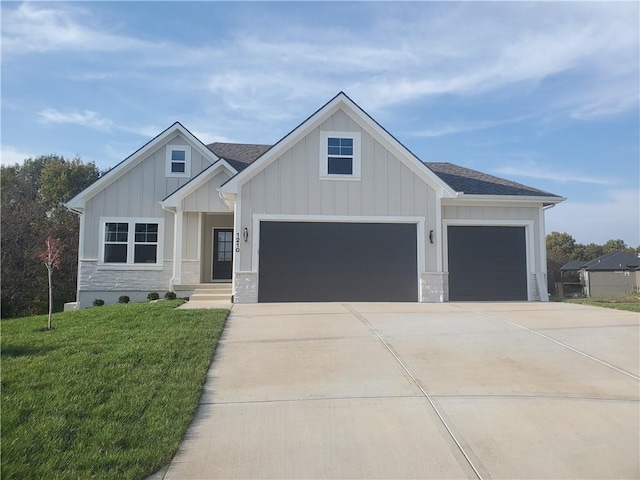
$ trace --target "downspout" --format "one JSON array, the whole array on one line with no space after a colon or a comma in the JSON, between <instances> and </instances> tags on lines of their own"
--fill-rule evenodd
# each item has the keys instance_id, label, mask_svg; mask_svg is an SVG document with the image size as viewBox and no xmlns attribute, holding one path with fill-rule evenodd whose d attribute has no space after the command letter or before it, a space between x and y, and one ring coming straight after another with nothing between
<instances>
[{"instance_id":1,"label":"downspout","mask_svg":"<svg viewBox=\"0 0 640 480\"><path fill-rule=\"evenodd\" d=\"M69 206L65 204L66 208L73 213L79 216L79 232L78 245L77 268L76 291L76 307L74 308L79 308L79 292L81 273L81 260L84 255L84 232L85 220L84 213L83 209L69 207Z\"/></svg>"},{"instance_id":2,"label":"downspout","mask_svg":"<svg viewBox=\"0 0 640 480\"><path fill-rule=\"evenodd\" d=\"M174 232L173 256L172 260L173 260L172 276L169 281L168 290L173 292L176 279L179 278L178 276L176 256L177 234L178 228L177 229L178 221L178 211L177 207L170 207L163 204L163 202L160 202L163 209L174 214Z\"/></svg>"}]
</instances>

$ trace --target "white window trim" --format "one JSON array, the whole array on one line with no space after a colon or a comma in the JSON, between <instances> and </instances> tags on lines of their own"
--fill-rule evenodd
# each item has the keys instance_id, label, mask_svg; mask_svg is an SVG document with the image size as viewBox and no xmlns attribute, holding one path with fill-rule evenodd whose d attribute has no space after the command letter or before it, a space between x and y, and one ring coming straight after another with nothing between
<instances>
[{"instance_id":1,"label":"white window trim","mask_svg":"<svg viewBox=\"0 0 640 480\"><path fill-rule=\"evenodd\" d=\"M166 168L165 173L166 177L191 178L191 146L187 145L166 145ZM185 172L171 172L172 158L172 151L185 151Z\"/></svg>"},{"instance_id":2,"label":"white window trim","mask_svg":"<svg viewBox=\"0 0 640 480\"><path fill-rule=\"evenodd\" d=\"M321 180L336 180L359 181L361 177L361 132L329 131L320 131L319 171ZM328 138L349 138L353 140L353 172L351 175L345 174L328 174Z\"/></svg>"},{"instance_id":3,"label":"white window trim","mask_svg":"<svg viewBox=\"0 0 640 480\"><path fill-rule=\"evenodd\" d=\"M159 270L163 268L164 226L164 218L154 217L100 217L100 230L99 247L98 266L103 270ZM134 257L135 235L135 223L154 223L158 224L158 235L156 263L133 263ZM106 223L128 223L127 259L127 263L109 263L104 261L105 237Z\"/></svg>"}]
</instances>

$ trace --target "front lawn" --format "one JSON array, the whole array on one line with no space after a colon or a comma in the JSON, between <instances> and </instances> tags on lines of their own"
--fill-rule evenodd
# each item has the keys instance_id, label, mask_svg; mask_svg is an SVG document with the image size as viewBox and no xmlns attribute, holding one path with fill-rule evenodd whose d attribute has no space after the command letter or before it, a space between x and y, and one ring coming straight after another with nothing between
<instances>
[{"instance_id":1,"label":"front lawn","mask_svg":"<svg viewBox=\"0 0 640 480\"><path fill-rule=\"evenodd\" d=\"M603 297L581 298L564 298L556 297L552 298L553 301L557 301L569 303L573 303L610 308L635 312L640 312L640 294L636 295L631 295L623 297Z\"/></svg>"},{"instance_id":2,"label":"front lawn","mask_svg":"<svg viewBox=\"0 0 640 480\"><path fill-rule=\"evenodd\" d=\"M46 316L2 320L1 324L2 392L2 412L1 475L3 480L33 478L62 479L143 479L168 463L174 454L195 412L209 366L229 310L175 310L180 301L163 301L156 303L112 305L53 315L54 331L41 331L47 324Z\"/></svg>"}]
</instances>

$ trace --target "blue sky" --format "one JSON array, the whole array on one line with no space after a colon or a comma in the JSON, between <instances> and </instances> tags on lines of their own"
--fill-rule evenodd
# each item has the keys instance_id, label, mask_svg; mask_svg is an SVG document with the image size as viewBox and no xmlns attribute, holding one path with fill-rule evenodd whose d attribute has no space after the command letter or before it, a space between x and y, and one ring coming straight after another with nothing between
<instances>
[{"instance_id":1,"label":"blue sky","mask_svg":"<svg viewBox=\"0 0 640 480\"><path fill-rule=\"evenodd\" d=\"M175 121L180 121L205 143L220 141L272 144L342 90L424 161L450 162L497 175L567 197L567 201L547 211L547 231L565 231L584 244L618 237L634 247L640 244L640 91L639 4L635 2L458 3L454 2L357 2L353 3L277 2L2 2L2 164L20 162L27 157L53 153L95 162L102 170L115 165Z\"/></svg>"}]
</instances>

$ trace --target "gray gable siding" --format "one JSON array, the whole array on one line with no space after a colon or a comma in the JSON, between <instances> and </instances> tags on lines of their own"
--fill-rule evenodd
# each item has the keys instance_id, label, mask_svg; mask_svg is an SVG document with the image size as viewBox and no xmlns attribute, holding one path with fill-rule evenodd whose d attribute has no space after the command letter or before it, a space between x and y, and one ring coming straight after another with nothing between
<instances>
[{"instance_id":1,"label":"gray gable siding","mask_svg":"<svg viewBox=\"0 0 640 480\"><path fill-rule=\"evenodd\" d=\"M231 177L224 172L220 172L195 191L187 196L183 201L183 210L189 212L222 212L227 213L229 210L220 197L217 189Z\"/></svg>"},{"instance_id":2,"label":"gray gable siding","mask_svg":"<svg viewBox=\"0 0 640 480\"><path fill-rule=\"evenodd\" d=\"M425 230L436 229L435 209L436 201L435 191L363 129L342 110L338 110L320 126L294 145L243 185L240 190L242 227L252 228L253 214L321 215L338 216L410 216L426 218ZM320 131L361 132L361 181L320 180ZM434 248L427 248L427 269L436 269L436 252ZM251 270L251 255L242 253L240 269L244 271ZM249 243L243 252L250 252L253 239L251 235Z\"/></svg>"},{"instance_id":3,"label":"gray gable siding","mask_svg":"<svg viewBox=\"0 0 640 480\"><path fill-rule=\"evenodd\" d=\"M144 217L165 218L165 231L164 258L169 261L172 257L173 233L173 215L164 211L160 205L161 200L187 182L190 178L169 178L165 177L166 165L166 145L191 145L191 173L192 177L211 164L183 135L178 134L160 146L136 165L87 201L85 205L84 248L84 259L98 259L100 217Z\"/></svg>"}]
</instances>

